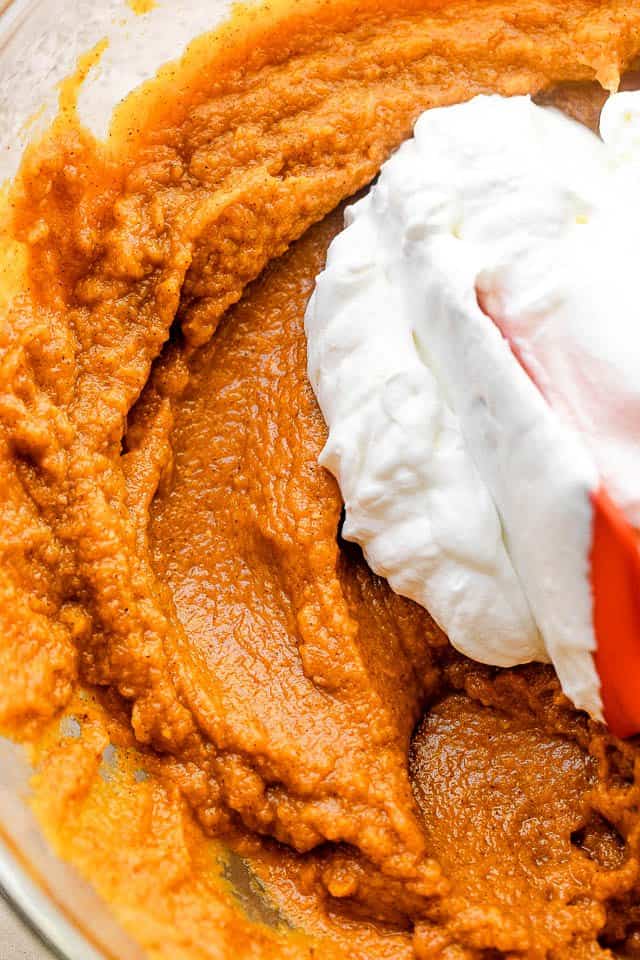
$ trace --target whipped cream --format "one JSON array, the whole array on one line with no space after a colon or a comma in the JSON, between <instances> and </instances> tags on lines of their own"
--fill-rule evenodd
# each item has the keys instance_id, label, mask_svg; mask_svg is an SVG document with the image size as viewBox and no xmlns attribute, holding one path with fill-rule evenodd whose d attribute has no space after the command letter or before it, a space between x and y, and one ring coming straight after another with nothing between
<instances>
[{"instance_id":1,"label":"whipped cream","mask_svg":"<svg viewBox=\"0 0 640 960\"><path fill-rule=\"evenodd\" d=\"M603 485L634 526L640 521L640 385L640 353L633 263L640 238L640 94L624 93L609 99L601 115L601 139L555 110L534 105L529 98L478 97L465 104L428 111L419 118L413 135L384 167L369 195L346 211L346 228L334 241L306 313L309 376L330 431L320 462L336 476L345 502L344 537L359 542L372 569L388 579L393 589L427 607L455 647L476 660L501 666L551 659L567 696L597 719L602 717L600 685L593 658L595 647L590 572L594 493ZM503 333L517 346L518 360Z\"/></svg>"}]
</instances>

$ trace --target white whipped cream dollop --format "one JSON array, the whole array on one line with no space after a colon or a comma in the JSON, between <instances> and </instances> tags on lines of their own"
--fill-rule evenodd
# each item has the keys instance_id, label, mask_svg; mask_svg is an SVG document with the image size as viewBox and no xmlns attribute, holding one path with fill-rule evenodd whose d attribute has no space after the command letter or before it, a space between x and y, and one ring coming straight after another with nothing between
<instances>
[{"instance_id":1,"label":"white whipped cream dollop","mask_svg":"<svg viewBox=\"0 0 640 960\"><path fill-rule=\"evenodd\" d=\"M609 99L601 119L602 140L555 110L536 106L527 98L478 97L465 104L428 111L418 120L414 134L386 164L370 193L346 212L346 228L334 241L306 314L309 376L330 431L321 461L338 479L345 504L344 536L360 544L372 569L388 579L393 589L427 607L458 650L479 661L504 666L536 660L552 660L568 697L601 719L600 684L592 656L595 646L590 575L593 494L603 484L634 525L640 521L640 394L640 309L636 304L635 264L640 238L640 94L619 94ZM529 377L493 319L497 316L516 345Z\"/></svg>"}]
</instances>

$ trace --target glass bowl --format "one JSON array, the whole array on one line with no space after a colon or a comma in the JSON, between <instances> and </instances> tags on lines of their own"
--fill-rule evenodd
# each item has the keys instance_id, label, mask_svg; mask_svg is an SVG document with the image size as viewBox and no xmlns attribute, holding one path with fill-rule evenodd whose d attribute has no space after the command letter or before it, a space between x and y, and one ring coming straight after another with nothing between
<instances>
[{"instance_id":1,"label":"glass bowl","mask_svg":"<svg viewBox=\"0 0 640 960\"><path fill-rule=\"evenodd\" d=\"M219 23L231 6L226 0L158 0L150 12L139 16L125 0L0 0L0 183L15 173L25 146L47 123L57 111L57 83L74 71L77 58L107 36L110 42L101 62L84 87L78 105L83 120L98 134L104 134L114 105L143 80L153 75L161 64L180 55L190 40ZM122 931L103 902L77 872L54 855L43 836L28 803L31 770L24 749L0 737L0 892L25 930L19 944L9 946L11 960L23 956L46 960L144 960L142 952ZM245 866L239 862L228 878L250 914L268 922ZM28 942L26 954L18 953L24 936Z\"/></svg>"}]
</instances>

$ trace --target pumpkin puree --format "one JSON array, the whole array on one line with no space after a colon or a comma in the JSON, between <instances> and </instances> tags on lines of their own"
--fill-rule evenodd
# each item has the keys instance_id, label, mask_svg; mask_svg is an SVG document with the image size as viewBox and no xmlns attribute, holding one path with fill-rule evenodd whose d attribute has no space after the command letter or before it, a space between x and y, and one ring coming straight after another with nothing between
<instances>
[{"instance_id":1,"label":"pumpkin puree","mask_svg":"<svg viewBox=\"0 0 640 960\"><path fill-rule=\"evenodd\" d=\"M78 121L74 99L94 55L62 89L60 117L29 151L8 194L1 255L0 400L0 724L12 735L31 744L37 765L33 803L52 842L93 884L152 958L280 957L367 958L588 958L640 951L640 755L634 743L619 741L567 704L549 667L490 670L456 655L426 612L392 593L340 536L341 502L334 480L316 464L326 431L305 375L304 309L331 239L342 225L341 202L366 186L424 109L489 91L537 94L588 122L640 50L640 6L633 0L528 0L514 4L498 0L307 0L240 9L218 33L203 38L117 108L108 142L97 143ZM227 874L248 861L267 894L264 917L243 912L219 870L227 851ZM119 748L111 776L101 776L107 744ZM83 736L65 736L59 716L75 716Z\"/></svg>"}]
</instances>

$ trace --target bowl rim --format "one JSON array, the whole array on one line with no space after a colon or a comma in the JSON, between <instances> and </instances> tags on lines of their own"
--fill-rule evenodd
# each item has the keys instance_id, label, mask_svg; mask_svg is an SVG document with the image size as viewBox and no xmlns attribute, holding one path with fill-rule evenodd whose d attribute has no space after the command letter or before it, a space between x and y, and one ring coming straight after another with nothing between
<instances>
[{"instance_id":1,"label":"bowl rim","mask_svg":"<svg viewBox=\"0 0 640 960\"><path fill-rule=\"evenodd\" d=\"M104 954L100 953L69 920L55 901L29 874L18 853L12 849L12 844L4 834L0 831L0 894L14 916L25 931L36 939L37 945L47 952L41 956L43 960L105 960Z\"/></svg>"},{"instance_id":2,"label":"bowl rim","mask_svg":"<svg viewBox=\"0 0 640 960\"><path fill-rule=\"evenodd\" d=\"M20 926L41 950L39 956L46 960L105 960L105 954L99 951L68 918L52 896L46 892L46 885L38 883L31 874L11 840L0 825L0 896ZM22 24L35 4L33 0L0 0L0 52Z\"/></svg>"}]
</instances>

